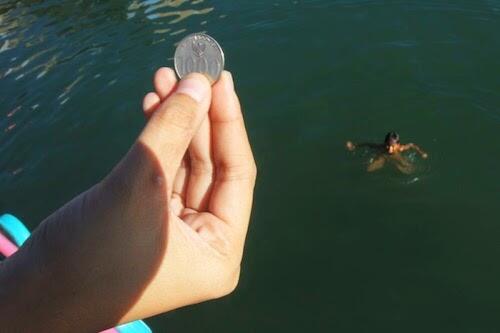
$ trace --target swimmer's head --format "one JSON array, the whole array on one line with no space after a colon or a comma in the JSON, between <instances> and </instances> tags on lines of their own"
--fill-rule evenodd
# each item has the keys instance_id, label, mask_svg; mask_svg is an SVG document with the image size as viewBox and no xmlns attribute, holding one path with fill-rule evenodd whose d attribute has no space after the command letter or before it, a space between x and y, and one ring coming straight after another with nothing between
<instances>
[{"instance_id":1,"label":"swimmer's head","mask_svg":"<svg viewBox=\"0 0 500 333\"><path fill-rule=\"evenodd\" d=\"M386 134L384 142L387 150L389 154L396 152L396 148L400 145L400 139L399 134L398 134L395 132L390 132Z\"/></svg>"}]
</instances>

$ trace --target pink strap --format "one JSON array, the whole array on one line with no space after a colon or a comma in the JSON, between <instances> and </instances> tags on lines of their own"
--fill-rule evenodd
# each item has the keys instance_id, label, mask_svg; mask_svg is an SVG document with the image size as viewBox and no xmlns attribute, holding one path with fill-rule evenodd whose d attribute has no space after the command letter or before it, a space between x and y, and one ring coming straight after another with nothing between
<instances>
[{"instance_id":1,"label":"pink strap","mask_svg":"<svg viewBox=\"0 0 500 333\"><path fill-rule=\"evenodd\" d=\"M6 257L8 257L15 253L17 250L18 249L16 245L15 245L6 237L2 234L0 232L0 253L2 254Z\"/></svg>"},{"instance_id":2,"label":"pink strap","mask_svg":"<svg viewBox=\"0 0 500 333\"><path fill-rule=\"evenodd\" d=\"M117 329L113 328L112 329L108 329L104 331L100 332L101 333L119 333L119 331Z\"/></svg>"}]
</instances>

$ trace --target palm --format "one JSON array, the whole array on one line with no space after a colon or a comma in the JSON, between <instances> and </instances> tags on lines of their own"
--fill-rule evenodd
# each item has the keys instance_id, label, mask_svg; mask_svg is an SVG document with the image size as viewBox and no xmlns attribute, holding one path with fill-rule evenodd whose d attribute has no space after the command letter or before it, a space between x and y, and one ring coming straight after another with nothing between
<instances>
[{"instance_id":1,"label":"palm","mask_svg":"<svg viewBox=\"0 0 500 333\"><path fill-rule=\"evenodd\" d=\"M173 223L179 224L181 228L186 225L193 231L201 237L191 239L205 242L220 254L225 254L228 235L226 234L228 231L223 222L209 211L209 204L211 200L211 196L213 173L208 166L204 169L197 169L191 165L189 157L186 157L183 162L176 176L174 188L171 197L170 209L173 216ZM198 171L190 171L194 169Z\"/></svg>"}]
</instances>

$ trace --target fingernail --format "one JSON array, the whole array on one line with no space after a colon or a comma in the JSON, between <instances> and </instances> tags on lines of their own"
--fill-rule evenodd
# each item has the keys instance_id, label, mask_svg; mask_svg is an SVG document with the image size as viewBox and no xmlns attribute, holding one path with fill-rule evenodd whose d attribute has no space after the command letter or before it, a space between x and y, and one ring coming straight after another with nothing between
<instances>
[{"instance_id":1,"label":"fingernail","mask_svg":"<svg viewBox=\"0 0 500 333\"><path fill-rule=\"evenodd\" d=\"M199 103L203 101L208 94L209 86L206 82L203 82L201 76L195 76L189 75L181 80L177 89L177 92L180 93L185 94L189 96Z\"/></svg>"}]
</instances>

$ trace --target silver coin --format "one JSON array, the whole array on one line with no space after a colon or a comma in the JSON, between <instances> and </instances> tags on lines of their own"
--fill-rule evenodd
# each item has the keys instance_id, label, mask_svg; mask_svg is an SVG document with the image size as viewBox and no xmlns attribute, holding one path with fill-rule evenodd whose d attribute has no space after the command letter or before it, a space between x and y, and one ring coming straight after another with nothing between
<instances>
[{"instance_id":1,"label":"silver coin","mask_svg":"<svg viewBox=\"0 0 500 333\"><path fill-rule=\"evenodd\" d=\"M211 80L212 84L218 80L224 68L225 59L224 58L224 54L222 49L215 39L208 35L201 33L194 33L184 38L178 45L175 52L174 61L175 70L178 76L182 78L190 73L196 72L206 74Z\"/></svg>"}]
</instances>

